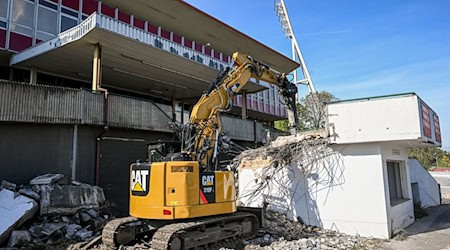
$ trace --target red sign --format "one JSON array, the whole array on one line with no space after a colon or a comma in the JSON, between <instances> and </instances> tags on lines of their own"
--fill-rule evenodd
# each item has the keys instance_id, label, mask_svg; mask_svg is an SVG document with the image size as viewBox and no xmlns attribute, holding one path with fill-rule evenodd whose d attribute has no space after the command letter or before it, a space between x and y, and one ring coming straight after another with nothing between
<instances>
[{"instance_id":1,"label":"red sign","mask_svg":"<svg viewBox=\"0 0 450 250\"><path fill-rule=\"evenodd\" d=\"M431 130L430 113L430 109L423 103L421 104L422 114L423 132L426 137L431 138L432 136Z\"/></svg>"},{"instance_id":2,"label":"red sign","mask_svg":"<svg viewBox=\"0 0 450 250\"><path fill-rule=\"evenodd\" d=\"M435 131L436 141L441 143L441 136L439 120L438 116L435 113L433 116Z\"/></svg>"}]
</instances>

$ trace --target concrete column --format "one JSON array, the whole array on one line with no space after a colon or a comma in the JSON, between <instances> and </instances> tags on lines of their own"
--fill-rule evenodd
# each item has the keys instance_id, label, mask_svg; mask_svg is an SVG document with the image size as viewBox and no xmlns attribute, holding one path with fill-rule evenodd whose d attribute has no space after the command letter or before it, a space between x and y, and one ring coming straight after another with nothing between
<instances>
[{"instance_id":1,"label":"concrete column","mask_svg":"<svg viewBox=\"0 0 450 250\"><path fill-rule=\"evenodd\" d=\"M247 92L246 90L242 90L242 115L242 119L247 119Z\"/></svg>"},{"instance_id":2,"label":"concrete column","mask_svg":"<svg viewBox=\"0 0 450 250\"><path fill-rule=\"evenodd\" d=\"M184 102L181 102L181 122L180 120L181 124L184 124L184 110L185 112L184 107Z\"/></svg>"},{"instance_id":3,"label":"concrete column","mask_svg":"<svg viewBox=\"0 0 450 250\"><path fill-rule=\"evenodd\" d=\"M31 67L30 72L30 83L32 84L36 84L37 82L37 68L35 67Z\"/></svg>"},{"instance_id":4,"label":"concrete column","mask_svg":"<svg viewBox=\"0 0 450 250\"><path fill-rule=\"evenodd\" d=\"M101 61L101 46L100 44L96 44L95 46L93 60L93 64L92 83L92 90L94 91L98 91L100 87L101 83L101 73L102 75L101 68L102 68Z\"/></svg>"},{"instance_id":5,"label":"concrete column","mask_svg":"<svg viewBox=\"0 0 450 250\"><path fill-rule=\"evenodd\" d=\"M78 125L75 124L73 128L73 139L72 152L71 171L71 178L72 180L76 180L76 171L77 161L77 157L78 131Z\"/></svg>"},{"instance_id":6,"label":"concrete column","mask_svg":"<svg viewBox=\"0 0 450 250\"><path fill-rule=\"evenodd\" d=\"M172 117L173 121L176 121L177 120L176 111L177 102L175 98L173 96L172 101Z\"/></svg>"}]
</instances>

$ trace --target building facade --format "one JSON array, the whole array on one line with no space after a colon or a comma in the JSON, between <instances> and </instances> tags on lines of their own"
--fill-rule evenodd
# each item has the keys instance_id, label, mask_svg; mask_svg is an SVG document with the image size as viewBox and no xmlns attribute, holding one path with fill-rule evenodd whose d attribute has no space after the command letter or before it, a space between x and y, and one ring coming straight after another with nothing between
<instances>
[{"instance_id":1,"label":"building facade","mask_svg":"<svg viewBox=\"0 0 450 250\"><path fill-rule=\"evenodd\" d=\"M0 157L4 159L0 165L1 173L0 178L22 184L39 173L62 173L73 179L100 185L105 191L109 199L119 204L122 212L126 214L128 195L128 165L137 159L146 159L147 142L159 140L174 140L173 130L169 124L175 120L182 123L188 122L189 110L220 71L232 65L231 55L235 50L248 54L280 72L290 72L298 67L297 63L186 3L178 0L155 1L34 0L0 0L0 94ZM252 145L263 142L266 138L266 130L276 136L278 132L273 129L273 122L286 116L285 108L280 102L277 88L266 83L252 80L247 83L242 95L236 96L234 100L235 107L222 119L224 130L231 138L243 144Z\"/></svg>"}]
</instances>

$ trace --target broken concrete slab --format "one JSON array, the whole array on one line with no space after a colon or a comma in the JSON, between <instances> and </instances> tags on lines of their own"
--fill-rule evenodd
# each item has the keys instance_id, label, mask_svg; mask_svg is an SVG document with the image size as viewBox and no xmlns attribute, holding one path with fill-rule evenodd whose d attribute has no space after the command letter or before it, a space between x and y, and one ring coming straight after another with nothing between
<instances>
[{"instance_id":1,"label":"broken concrete slab","mask_svg":"<svg viewBox=\"0 0 450 250\"><path fill-rule=\"evenodd\" d=\"M16 247L25 245L31 242L32 238L30 232L26 230L17 230L12 232L7 246L10 247Z\"/></svg>"},{"instance_id":2,"label":"broken concrete slab","mask_svg":"<svg viewBox=\"0 0 450 250\"><path fill-rule=\"evenodd\" d=\"M37 201L41 200L40 199L40 195L32 190L30 189L20 189L18 192L21 194L33 199Z\"/></svg>"},{"instance_id":3,"label":"broken concrete slab","mask_svg":"<svg viewBox=\"0 0 450 250\"><path fill-rule=\"evenodd\" d=\"M82 212L80 214L79 212L79 217L81 222L84 223L89 222L87 221L91 220L91 216L88 213Z\"/></svg>"},{"instance_id":4,"label":"broken concrete slab","mask_svg":"<svg viewBox=\"0 0 450 250\"><path fill-rule=\"evenodd\" d=\"M328 136L328 131L325 129L316 129L318 130L314 130L298 132L294 135L284 136L280 136L274 141L270 143L271 148L272 147L279 147L284 145L289 144L300 142L306 140L316 139L321 138L327 138Z\"/></svg>"},{"instance_id":5,"label":"broken concrete slab","mask_svg":"<svg viewBox=\"0 0 450 250\"><path fill-rule=\"evenodd\" d=\"M30 184L33 185L42 185L54 183L63 178L64 176L61 174L46 174L44 175L43 175L36 177L30 181Z\"/></svg>"},{"instance_id":6,"label":"broken concrete slab","mask_svg":"<svg viewBox=\"0 0 450 250\"><path fill-rule=\"evenodd\" d=\"M41 185L41 194L40 215L57 214L61 215L66 214L72 214L76 213L81 209L98 209L105 201L105 197L103 191L100 187L85 184L80 186L62 185Z\"/></svg>"},{"instance_id":7,"label":"broken concrete slab","mask_svg":"<svg viewBox=\"0 0 450 250\"><path fill-rule=\"evenodd\" d=\"M83 241L89 239L87 238L91 238L93 236L93 232L88 230L84 228L82 228L82 229L76 232L75 235L78 239L83 240Z\"/></svg>"},{"instance_id":8,"label":"broken concrete slab","mask_svg":"<svg viewBox=\"0 0 450 250\"><path fill-rule=\"evenodd\" d=\"M20 195L10 190L6 189L2 189L0 192L0 245L7 240L13 230L21 226L25 222L30 219L34 216L38 209L38 204L32 199L22 195Z\"/></svg>"},{"instance_id":9,"label":"broken concrete slab","mask_svg":"<svg viewBox=\"0 0 450 250\"><path fill-rule=\"evenodd\" d=\"M68 224L70 225L66 225L65 229L66 231L66 235L64 236L68 239L72 239L76 232L82 228L80 225L76 224Z\"/></svg>"},{"instance_id":10,"label":"broken concrete slab","mask_svg":"<svg viewBox=\"0 0 450 250\"><path fill-rule=\"evenodd\" d=\"M9 189L10 190L15 191L16 189L16 184L3 180L2 180L1 184L1 188Z\"/></svg>"}]
</instances>

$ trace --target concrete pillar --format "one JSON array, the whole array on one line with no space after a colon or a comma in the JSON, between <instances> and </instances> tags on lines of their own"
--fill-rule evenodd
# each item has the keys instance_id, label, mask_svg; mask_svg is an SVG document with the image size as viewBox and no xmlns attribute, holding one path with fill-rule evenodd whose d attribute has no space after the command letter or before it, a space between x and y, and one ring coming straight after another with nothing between
<instances>
[{"instance_id":1,"label":"concrete pillar","mask_svg":"<svg viewBox=\"0 0 450 250\"><path fill-rule=\"evenodd\" d=\"M36 84L37 82L37 68L35 67L31 67L30 72L30 83L32 84Z\"/></svg>"},{"instance_id":2,"label":"concrete pillar","mask_svg":"<svg viewBox=\"0 0 450 250\"><path fill-rule=\"evenodd\" d=\"M242 119L247 119L247 92L246 90L242 90L242 115Z\"/></svg>"},{"instance_id":3,"label":"concrete pillar","mask_svg":"<svg viewBox=\"0 0 450 250\"><path fill-rule=\"evenodd\" d=\"M176 110L177 102L175 98L173 96L172 101L172 120L175 121L177 120Z\"/></svg>"},{"instance_id":4,"label":"concrete pillar","mask_svg":"<svg viewBox=\"0 0 450 250\"><path fill-rule=\"evenodd\" d=\"M184 107L184 102L181 102L181 122L180 120L181 124L184 124L184 110L185 112Z\"/></svg>"},{"instance_id":5,"label":"concrete pillar","mask_svg":"<svg viewBox=\"0 0 450 250\"><path fill-rule=\"evenodd\" d=\"M77 153L78 135L78 126L76 123L73 128L73 139L72 152L71 171L71 178L72 180L76 180L76 175L77 157Z\"/></svg>"},{"instance_id":6,"label":"concrete pillar","mask_svg":"<svg viewBox=\"0 0 450 250\"><path fill-rule=\"evenodd\" d=\"M100 87L101 83L101 73L102 75L101 68L102 68L101 61L101 46L100 44L96 44L95 46L93 60L93 65L92 84L92 90L94 91L98 91Z\"/></svg>"}]
</instances>

